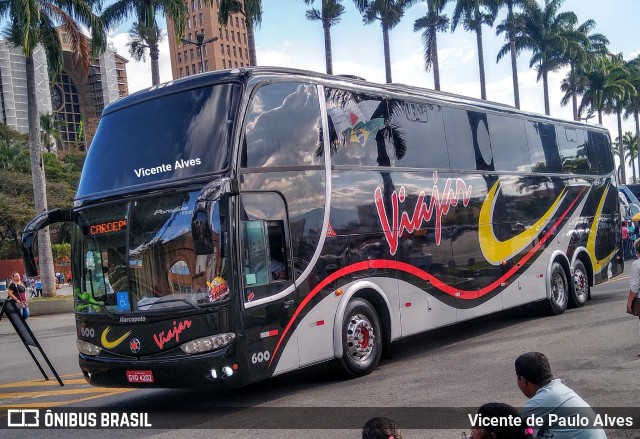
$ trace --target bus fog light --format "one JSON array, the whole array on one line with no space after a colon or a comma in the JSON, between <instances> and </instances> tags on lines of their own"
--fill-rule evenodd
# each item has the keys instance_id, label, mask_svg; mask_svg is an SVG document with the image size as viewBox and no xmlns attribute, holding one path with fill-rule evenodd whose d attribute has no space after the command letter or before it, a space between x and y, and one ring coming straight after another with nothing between
<instances>
[{"instance_id":1,"label":"bus fog light","mask_svg":"<svg viewBox=\"0 0 640 439\"><path fill-rule=\"evenodd\" d=\"M196 354L219 349L231 343L235 338L235 333L223 333L190 341L180 346L181 349L187 354Z\"/></svg>"},{"instance_id":2,"label":"bus fog light","mask_svg":"<svg viewBox=\"0 0 640 439\"><path fill-rule=\"evenodd\" d=\"M77 349L78 349L80 353L91 356L95 356L99 355L102 349L101 347L95 345L82 340L77 340Z\"/></svg>"},{"instance_id":3,"label":"bus fog light","mask_svg":"<svg viewBox=\"0 0 640 439\"><path fill-rule=\"evenodd\" d=\"M233 373L234 373L232 368L228 366L226 366L222 368L222 373L223 377L229 377L233 375Z\"/></svg>"}]
</instances>

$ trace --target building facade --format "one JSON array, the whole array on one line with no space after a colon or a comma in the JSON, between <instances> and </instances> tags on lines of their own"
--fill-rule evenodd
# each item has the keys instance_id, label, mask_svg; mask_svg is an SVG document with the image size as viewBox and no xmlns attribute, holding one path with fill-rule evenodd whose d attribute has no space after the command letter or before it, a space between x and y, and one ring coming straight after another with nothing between
<instances>
[{"instance_id":1,"label":"building facade","mask_svg":"<svg viewBox=\"0 0 640 439\"><path fill-rule=\"evenodd\" d=\"M0 98L2 110L0 122L21 133L28 133L27 83L26 74L26 60L21 48L17 47L6 41L0 39ZM33 53L35 71L36 93L37 105L39 113L51 113L52 106L49 83L49 77L45 53L42 47L38 46Z\"/></svg>"},{"instance_id":2,"label":"building facade","mask_svg":"<svg viewBox=\"0 0 640 439\"><path fill-rule=\"evenodd\" d=\"M92 61L89 73L85 78L80 67L75 61L68 37L59 30L63 51L63 69L56 77L56 83L50 83L45 51L39 45L34 53L34 60L36 68L36 90L39 114L53 113L61 122L60 130L64 148L85 149L84 127L85 120L99 118L105 106L128 94L126 67L127 60L116 53L114 47L108 47L105 51ZM21 49L6 41L0 41L0 98L2 105L2 123L22 133L28 133L28 127L25 58Z\"/></svg>"},{"instance_id":3,"label":"building facade","mask_svg":"<svg viewBox=\"0 0 640 439\"><path fill-rule=\"evenodd\" d=\"M173 79L189 76L204 71L209 71L242 67L250 65L249 60L247 32L245 17L241 14L235 14L231 16L227 26L218 25L219 0L210 7L205 4L203 0L187 0L185 4L187 11L187 20L182 38L198 43L198 34L204 35L204 41L217 37L216 41L202 45L202 60L199 59L199 46L195 44L185 43L176 44L176 36L174 30L174 24L171 18L167 16L167 28Z\"/></svg>"}]
</instances>

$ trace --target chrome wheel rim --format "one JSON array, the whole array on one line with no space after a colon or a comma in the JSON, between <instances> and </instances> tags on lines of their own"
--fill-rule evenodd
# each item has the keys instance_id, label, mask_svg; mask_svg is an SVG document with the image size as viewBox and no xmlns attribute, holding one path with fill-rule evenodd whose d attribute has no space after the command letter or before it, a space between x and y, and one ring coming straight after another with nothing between
<instances>
[{"instance_id":1,"label":"chrome wheel rim","mask_svg":"<svg viewBox=\"0 0 640 439\"><path fill-rule=\"evenodd\" d=\"M365 361L369 358L373 351L374 341L375 340L374 329L371 323L367 317L361 314L358 314L351 317L346 329L346 339L349 355L355 360L359 362Z\"/></svg>"},{"instance_id":2,"label":"chrome wheel rim","mask_svg":"<svg viewBox=\"0 0 640 439\"><path fill-rule=\"evenodd\" d=\"M552 281L552 297L554 301L557 305L562 305L565 301L567 297L567 292L566 285L561 272L558 271L553 274Z\"/></svg>"},{"instance_id":3,"label":"chrome wheel rim","mask_svg":"<svg viewBox=\"0 0 640 439\"><path fill-rule=\"evenodd\" d=\"M576 270L574 273L574 284L576 300L582 303L586 301L588 292L588 280L585 272L581 270Z\"/></svg>"}]
</instances>

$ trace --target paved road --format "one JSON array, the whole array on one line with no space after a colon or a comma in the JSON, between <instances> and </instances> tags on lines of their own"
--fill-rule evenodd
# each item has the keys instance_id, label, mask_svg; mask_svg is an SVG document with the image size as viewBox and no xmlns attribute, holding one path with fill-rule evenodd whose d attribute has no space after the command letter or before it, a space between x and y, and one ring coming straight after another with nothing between
<instances>
[{"instance_id":1,"label":"paved road","mask_svg":"<svg viewBox=\"0 0 640 439\"><path fill-rule=\"evenodd\" d=\"M9 331L4 320L0 324L0 355L3 364L0 376L0 406L22 402L72 407L128 408L133 411L161 407L174 407L177 421L191 412L197 414L197 421L189 417L189 422L200 429L169 431L108 430L87 432L82 430L25 432L12 430L7 437L46 437L52 439L75 437L170 438L176 437L289 438L358 438L358 430L337 429L331 430L254 430L261 425L255 407L280 408L274 417L295 427L301 415L327 419L358 407L378 407L381 413L399 413L397 407L476 407L488 401L503 401L519 407L526 401L516 385L513 361L521 353L532 350L544 351L550 358L555 374L596 407L637 407L640 393L638 320L624 314L628 276L622 276L595 289L592 300L583 309L571 310L558 317L530 316L522 310L478 319L400 341L394 345L394 359L386 360L369 376L353 380L340 380L326 367L310 368L230 392L218 392L207 390L132 390L96 389L84 384L78 372L73 315L32 318L29 322L56 368L68 383L66 395L54 385L46 385L16 336ZM405 438L460 438L460 430L413 430L405 427ZM640 438L640 431L607 430L610 438ZM239 428L213 431L222 422L236 422ZM16 390L6 387L27 379L32 386ZM310 413L293 409L300 407L316 408Z\"/></svg>"}]
</instances>

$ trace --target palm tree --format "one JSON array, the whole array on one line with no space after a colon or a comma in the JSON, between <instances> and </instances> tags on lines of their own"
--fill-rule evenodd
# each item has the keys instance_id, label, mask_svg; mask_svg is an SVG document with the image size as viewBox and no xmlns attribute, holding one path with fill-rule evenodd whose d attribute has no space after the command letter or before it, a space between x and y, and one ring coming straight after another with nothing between
<instances>
[{"instance_id":1,"label":"palm tree","mask_svg":"<svg viewBox=\"0 0 640 439\"><path fill-rule=\"evenodd\" d=\"M611 94L612 83L608 77L608 56L604 55L597 58L594 64L587 70L583 72L581 67L577 73L582 77L576 81L577 93L582 96L578 109L579 119L585 108L590 112L598 112L598 123L602 125L602 115L604 111L604 96ZM565 91L571 89L568 85Z\"/></svg>"},{"instance_id":2,"label":"palm tree","mask_svg":"<svg viewBox=\"0 0 640 439\"><path fill-rule=\"evenodd\" d=\"M129 49L129 54L137 61L141 61L146 62L146 50L148 49L151 62L152 81L152 85L157 85L160 83L159 64L159 45L165 38L164 32L158 27L156 20L154 20L150 28L145 27L143 23L134 22L129 31L129 35L127 45Z\"/></svg>"},{"instance_id":3,"label":"palm tree","mask_svg":"<svg viewBox=\"0 0 640 439\"><path fill-rule=\"evenodd\" d=\"M182 0L117 0L105 9L101 16L106 26L113 26L118 25L134 15L137 20L129 31L130 38L128 43L130 54L135 57L139 54L139 50L143 51L142 57L144 57L144 47L140 47L136 42L136 49L132 48L132 40L136 39L148 47L150 53L152 77L152 85L160 84L158 59L159 55L158 43L162 40L158 37L159 31L155 14L162 13L172 17L177 42L179 42L184 31L186 20L186 6ZM212 5L214 0L204 0L208 5Z\"/></svg>"},{"instance_id":4,"label":"palm tree","mask_svg":"<svg viewBox=\"0 0 640 439\"><path fill-rule=\"evenodd\" d=\"M4 33L8 41L21 48L25 57L29 135L31 169L36 215L47 211L47 200L44 169L40 139L40 121L37 107L34 56L35 47L40 44L45 49L50 72L57 73L61 71L63 63L63 53L60 39L54 23L61 23L62 28L68 37L76 60L82 67L84 74L88 73L92 56L92 49L95 55L104 48L106 36L100 20L93 12L89 3L81 0L25 0L17 2L7 1L0 2L0 16L5 17L8 23ZM56 295L53 261L48 227L38 232L38 248L40 272L45 297ZM80 25L88 27L92 33L92 42L91 47L83 34Z\"/></svg>"},{"instance_id":5,"label":"palm tree","mask_svg":"<svg viewBox=\"0 0 640 439\"><path fill-rule=\"evenodd\" d=\"M618 133L618 138L622 138L622 113L630 99L630 97L635 95L636 91L631 82L631 76L625 65L622 54L615 55L609 55L609 62L607 80L615 84L615 86L610 88L611 92L604 96L604 109L605 113L610 114L615 113L617 117ZM621 176L621 183L626 184L626 176L625 167L622 165ZM623 158L623 144L619 141L619 156Z\"/></svg>"},{"instance_id":6,"label":"palm tree","mask_svg":"<svg viewBox=\"0 0 640 439\"><path fill-rule=\"evenodd\" d=\"M434 88L440 91L440 78L437 43L437 32L443 32L448 30L449 26L449 20L447 16L442 14L444 8L448 0L427 0L427 4L428 10L425 16L417 19L414 23L414 33L423 29L422 38L424 48L425 70L428 71L433 66L434 84Z\"/></svg>"},{"instance_id":7,"label":"palm tree","mask_svg":"<svg viewBox=\"0 0 640 439\"><path fill-rule=\"evenodd\" d=\"M607 46L609 43L608 39L602 34L590 34L591 30L595 27L595 20L588 20L575 29L574 38L568 39L568 45L565 51L565 57L570 69L561 87L565 94L561 102L562 106L566 105L570 98L572 102L573 116L574 120L579 120L577 99L579 83L584 83L585 79L583 72L588 69L603 55L608 53Z\"/></svg>"},{"instance_id":8,"label":"palm tree","mask_svg":"<svg viewBox=\"0 0 640 439\"><path fill-rule=\"evenodd\" d=\"M311 21L321 21L323 26L324 34L326 69L327 74L333 74L332 61L331 34L331 27L340 22L341 16L344 12L344 7L340 2L342 0L322 0L322 10L320 11L314 8L307 10L306 15L307 19ZM305 0L305 4L309 5L313 4L314 0Z\"/></svg>"},{"instance_id":9,"label":"palm tree","mask_svg":"<svg viewBox=\"0 0 640 439\"><path fill-rule=\"evenodd\" d=\"M262 0L220 0L218 20L220 24L226 26L232 14L239 13L245 17L249 50L249 61L251 66L257 66L257 61L255 43L254 27L260 26L262 18Z\"/></svg>"},{"instance_id":10,"label":"palm tree","mask_svg":"<svg viewBox=\"0 0 640 439\"><path fill-rule=\"evenodd\" d=\"M388 83L392 83L389 41L389 31L395 27L401 20L405 12L416 0L353 0L357 8L363 17L363 23L366 25L379 21L382 29L386 81Z\"/></svg>"},{"instance_id":11,"label":"palm tree","mask_svg":"<svg viewBox=\"0 0 640 439\"><path fill-rule=\"evenodd\" d=\"M506 5L508 11L507 16L496 28L496 36L505 33L505 37L508 42L499 50L497 57L497 63L508 51L511 57L513 86L514 90L514 103L516 108L520 109L519 86L518 75L516 57L517 59L517 52L515 42L515 38L517 29L522 26L522 22L517 20L514 11L514 7L519 6L524 6L527 0L495 0L495 5L498 9Z\"/></svg>"},{"instance_id":12,"label":"palm tree","mask_svg":"<svg viewBox=\"0 0 640 439\"><path fill-rule=\"evenodd\" d=\"M486 85L482 36L482 24L492 26L495 19L496 9L494 2L487 0L457 0L452 17L452 24L451 28L453 32L461 21L465 30L475 32L477 43L480 80L481 94L481 99L486 99Z\"/></svg>"},{"instance_id":13,"label":"palm tree","mask_svg":"<svg viewBox=\"0 0 640 439\"><path fill-rule=\"evenodd\" d=\"M632 132L626 131L622 139L622 145L620 145L620 137L616 138L616 144L619 148L616 154L620 158L620 150L624 151L625 157L628 161L631 166L632 172L633 183L636 183L636 172L635 161L638 156L637 142L637 138Z\"/></svg>"},{"instance_id":14,"label":"palm tree","mask_svg":"<svg viewBox=\"0 0 640 439\"><path fill-rule=\"evenodd\" d=\"M636 94L630 98L625 109L625 120L633 114L635 124L636 134L635 136L637 145L635 150L640 151L640 73L640 55L626 64L631 77L631 82L636 90ZM639 169L640 167L640 161L639 163Z\"/></svg>"},{"instance_id":15,"label":"palm tree","mask_svg":"<svg viewBox=\"0 0 640 439\"><path fill-rule=\"evenodd\" d=\"M542 9L535 0L526 3L523 13L516 14L516 20L521 20L523 27L519 29L515 39L515 43L517 54L524 50L529 50L533 52L530 62L530 67L536 67L538 81L542 78L544 96L545 114L550 115L548 80L548 74L557 70L567 63L566 58L566 52L571 42L579 39L579 35L573 28L577 22L577 18L574 12L558 12L563 0L546 0Z\"/></svg>"},{"instance_id":16,"label":"palm tree","mask_svg":"<svg viewBox=\"0 0 640 439\"><path fill-rule=\"evenodd\" d=\"M52 113L42 114L41 112L40 117L40 125L41 133L40 140L45 147L47 148L48 152L51 152L52 143L56 145L58 151L62 150L62 142L61 129L65 124L57 116Z\"/></svg>"}]
</instances>

